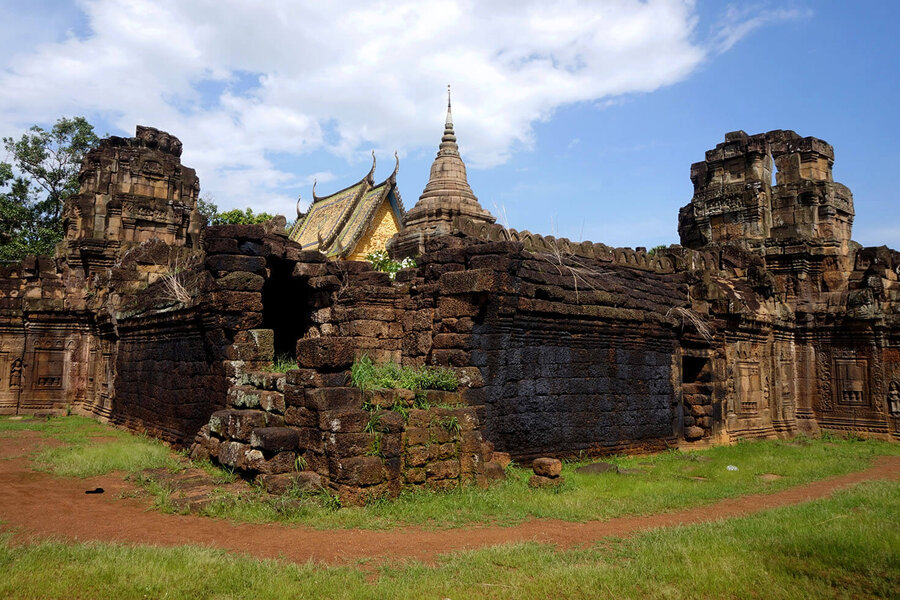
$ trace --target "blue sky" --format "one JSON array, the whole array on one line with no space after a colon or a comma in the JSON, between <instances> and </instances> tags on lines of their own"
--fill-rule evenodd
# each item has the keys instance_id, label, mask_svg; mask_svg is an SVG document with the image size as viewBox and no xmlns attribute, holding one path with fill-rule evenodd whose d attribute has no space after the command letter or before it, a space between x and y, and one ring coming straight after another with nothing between
<instances>
[{"instance_id":1,"label":"blue sky","mask_svg":"<svg viewBox=\"0 0 900 600\"><path fill-rule=\"evenodd\" d=\"M897 118L900 2L795 0L729 3L708 1L634 0L536 2L417 1L327 3L230 0L83 0L76 2L17 0L0 5L0 134L14 135L33 123L51 124L60 115L86 115L101 132L131 136L137 123L159 127L183 139L185 164L197 168L203 190L224 208L249 206L290 216L298 193L307 201L315 178L319 195L349 185L367 173L373 148L378 156L377 178L390 175L394 149L401 155L399 186L408 209L415 203L425 184L442 130L445 86L452 83L456 129L471 184L482 205L514 228L625 247L677 243L677 210L691 198L689 167L733 129L756 133L783 128L822 138L836 147L835 179L851 187L857 207L853 238L865 245L900 246L900 200L893 176L900 161Z\"/></svg>"}]
</instances>

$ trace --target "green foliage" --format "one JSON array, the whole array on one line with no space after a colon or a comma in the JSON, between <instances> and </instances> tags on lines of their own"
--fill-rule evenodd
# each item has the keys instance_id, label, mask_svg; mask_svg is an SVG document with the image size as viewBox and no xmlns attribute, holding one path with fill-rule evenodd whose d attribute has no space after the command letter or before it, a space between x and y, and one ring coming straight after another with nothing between
<instances>
[{"instance_id":1,"label":"green foliage","mask_svg":"<svg viewBox=\"0 0 900 600\"><path fill-rule=\"evenodd\" d=\"M455 371L449 368L432 366L412 367L406 367L390 362L377 365L367 356L363 355L355 361L351 367L351 384L363 390L384 389L435 390L455 391L459 385L459 381Z\"/></svg>"},{"instance_id":2,"label":"green foliage","mask_svg":"<svg viewBox=\"0 0 900 600\"><path fill-rule=\"evenodd\" d=\"M197 208L200 214L206 218L206 223L212 225L214 223L219 214L219 209L212 196L210 195L203 195L198 199Z\"/></svg>"},{"instance_id":3,"label":"green foliage","mask_svg":"<svg viewBox=\"0 0 900 600\"><path fill-rule=\"evenodd\" d=\"M653 247L647 252L648 256L652 256L661 251L665 250L669 247L665 245L658 245Z\"/></svg>"},{"instance_id":4,"label":"green foliage","mask_svg":"<svg viewBox=\"0 0 900 600\"><path fill-rule=\"evenodd\" d=\"M197 206L199 212L206 218L209 225L232 225L236 224L241 225L265 223L273 218L271 214L264 212L257 214L249 207L243 210L239 209L234 209L220 213L219 208L211 196L204 196L199 199Z\"/></svg>"},{"instance_id":5,"label":"green foliage","mask_svg":"<svg viewBox=\"0 0 900 600\"><path fill-rule=\"evenodd\" d=\"M281 353L275 357L274 361L268 368L268 372L281 373L285 373L290 370L297 369L297 360L288 353Z\"/></svg>"},{"instance_id":6,"label":"green foliage","mask_svg":"<svg viewBox=\"0 0 900 600\"><path fill-rule=\"evenodd\" d=\"M377 456L383 458L383 441L381 433L375 432L373 435L372 442L369 451L365 454L372 456Z\"/></svg>"},{"instance_id":7,"label":"green foliage","mask_svg":"<svg viewBox=\"0 0 900 600\"><path fill-rule=\"evenodd\" d=\"M377 432L380 425L380 415L377 413L371 413L369 420L364 428L365 433L373 434Z\"/></svg>"},{"instance_id":8,"label":"green foliage","mask_svg":"<svg viewBox=\"0 0 900 600\"><path fill-rule=\"evenodd\" d=\"M297 455L294 462L294 469L298 472L304 471L308 468L308 463L306 459L303 455Z\"/></svg>"},{"instance_id":9,"label":"green foliage","mask_svg":"<svg viewBox=\"0 0 900 600\"><path fill-rule=\"evenodd\" d=\"M374 270L388 273L392 280L398 271L405 268L411 268L416 267L416 263L414 259L410 258L406 258L401 261L396 261L391 259L386 251L381 250L366 254L366 259L372 266Z\"/></svg>"},{"instance_id":10,"label":"green foliage","mask_svg":"<svg viewBox=\"0 0 900 600\"><path fill-rule=\"evenodd\" d=\"M216 217L212 224L216 225L239 224L258 224L266 222L272 219L273 215L264 212L255 215L251 208L247 207L243 212L239 209L234 209L220 213Z\"/></svg>"},{"instance_id":11,"label":"green foliage","mask_svg":"<svg viewBox=\"0 0 900 600\"><path fill-rule=\"evenodd\" d=\"M49 131L35 125L18 139L7 137L2 138L4 148L12 163L0 162L0 260L19 260L28 254L52 254L55 244L63 238L62 210L64 201L79 191L78 175L84 155L100 142L92 126L83 117L59 118Z\"/></svg>"},{"instance_id":12,"label":"green foliage","mask_svg":"<svg viewBox=\"0 0 900 600\"><path fill-rule=\"evenodd\" d=\"M461 425L457 416L453 416L451 417L446 417L440 422L441 426L445 429L451 434L455 436L459 436L461 429Z\"/></svg>"}]
</instances>

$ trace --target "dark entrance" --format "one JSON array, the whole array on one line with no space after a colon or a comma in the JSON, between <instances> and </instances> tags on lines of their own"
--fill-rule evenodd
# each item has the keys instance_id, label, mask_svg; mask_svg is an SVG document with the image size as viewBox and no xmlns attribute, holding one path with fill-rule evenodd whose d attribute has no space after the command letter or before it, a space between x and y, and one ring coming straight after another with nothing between
<instances>
[{"instance_id":1,"label":"dark entrance","mask_svg":"<svg viewBox=\"0 0 900 600\"><path fill-rule=\"evenodd\" d=\"M264 284L262 292L263 314L263 328L270 329L274 332L274 349L276 359L296 358L296 343L308 330L311 324L311 318L313 295L305 277L293 276L294 262L270 257L269 261L270 275Z\"/></svg>"}]
</instances>

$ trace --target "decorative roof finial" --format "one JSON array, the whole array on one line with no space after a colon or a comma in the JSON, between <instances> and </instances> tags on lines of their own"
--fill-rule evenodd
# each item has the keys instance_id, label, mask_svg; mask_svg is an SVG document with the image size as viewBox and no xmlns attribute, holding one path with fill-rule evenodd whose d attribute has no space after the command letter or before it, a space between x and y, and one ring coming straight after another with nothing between
<instances>
[{"instance_id":1,"label":"decorative roof finial","mask_svg":"<svg viewBox=\"0 0 900 600\"><path fill-rule=\"evenodd\" d=\"M299 222L299 220L303 214L300 209L300 204L302 199L302 195L298 193L298 199L296 205L297 218Z\"/></svg>"},{"instance_id":2,"label":"decorative roof finial","mask_svg":"<svg viewBox=\"0 0 900 600\"><path fill-rule=\"evenodd\" d=\"M312 190L313 203L315 203L318 199L317 195L316 197L316 192L317 178L314 178L314 182Z\"/></svg>"},{"instance_id":3,"label":"decorative roof finial","mask_svg":"<svg viewBox=\"0 0 900 600\"><path fill-rule=\"evenodd\" d=\"M371 152L373 161L372 166L369 172L365 178L369 180L370 184L374 184L374 174L376 166L376 157L374 149Z\"/></svg>"},{"instance_id":4,"label":"decorative roof finial","mask_svg":"<svg viewBox=\"0 0 900 600\"><path fill-rule=\"evenodd\" d=\"M445 122L445 133L449 132L452 133L453 127L452 115L451 106L451 96L450 83L447 86L448 97L447 114Z\"/></svg>"}]
</instances>

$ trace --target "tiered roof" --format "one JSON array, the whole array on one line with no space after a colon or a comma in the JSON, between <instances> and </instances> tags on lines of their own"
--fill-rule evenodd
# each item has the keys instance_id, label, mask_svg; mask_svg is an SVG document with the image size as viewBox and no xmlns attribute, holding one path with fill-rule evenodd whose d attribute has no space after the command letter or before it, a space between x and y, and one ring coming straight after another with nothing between
<instances>
[{"instance_id":1,"label":"tiered roof","mask_svg":"<svg viewBox=\"0 0 900 600\"><path fill-rule=\"evenodd\" d=\"M374 180L375 158L373 152L373 164L368 174L358 182L328 196L322 197L315 196L315 183L313 189L313 202L304 216L298 209L298 221L290 233L290 238L306 249L316 249L331 257L348 258L360 242L372 228L380 225L374 221L380 209L386 202L398 226L403 222L405 211L395 182L400 160L397 159L394 170L386 180L376 185Z\"/></svg>"}]
</instances>

